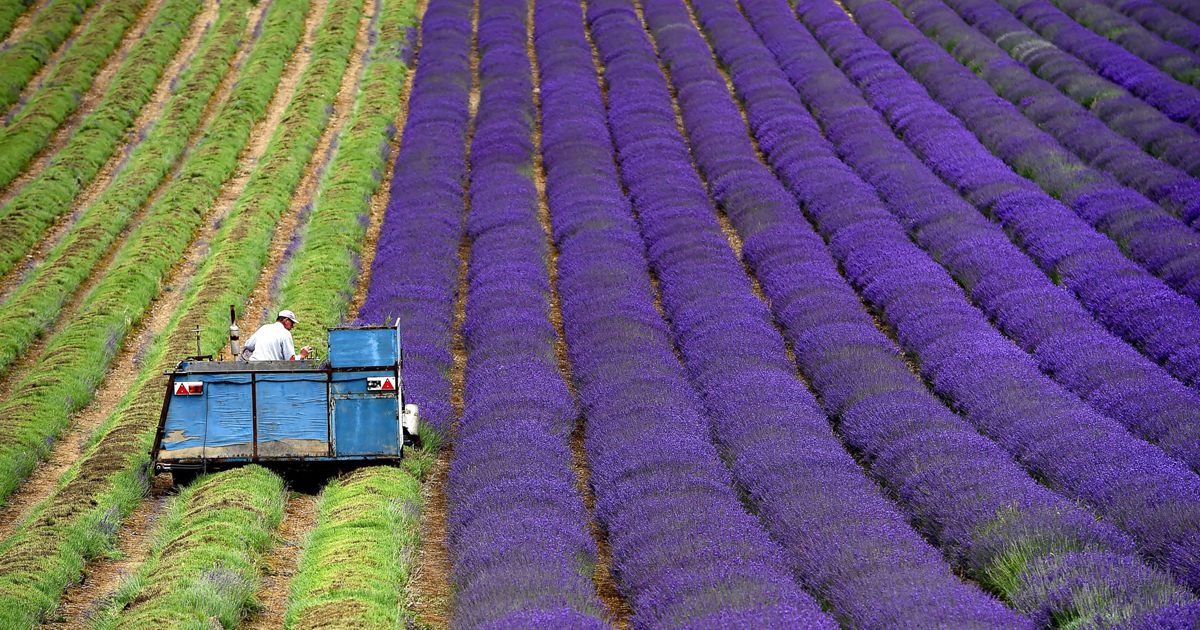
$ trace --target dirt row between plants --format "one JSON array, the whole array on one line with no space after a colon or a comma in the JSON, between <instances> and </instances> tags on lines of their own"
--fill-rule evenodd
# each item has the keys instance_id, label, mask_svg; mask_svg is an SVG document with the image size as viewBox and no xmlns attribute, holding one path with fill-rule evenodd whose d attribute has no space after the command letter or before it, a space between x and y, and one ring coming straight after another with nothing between
<instances>
[{"instance_id":1,"label":"dirt row between plants","mask_svg":"<svg viewBox=\"0 0 1200 630\"><path fill-rule=\"evenodd\" d=\"M379 8L378 2L367 0L360 18L354 44L334 105L334 109L313 151L303 176L293 193L288 208L280 218L269 249L268 259L261 271L256 285L239 319L247 334L270 317L274 297L272 293L285 269L290 245L302 229L308 210L316 200L322 178L335 146L335 141L352 116L359 85L363 77L364 59L370 45L370 26ZM294 490L285 508L285 515L272 548L265 553L265 572L255 596L263 608L244 625L252 630L275 630L283 628L293 578L300 558L301 545L318 523L318 496L309 489L299 492Z\"/></svg>"},{"instance_id":2,"label":"dirt row between plants","mask_svg":"<svg viewBox=\"0 0 1200 630\"><path fill-rule=\"evenodd\" d=\"M286 505L283 519L275 535L273 547L265 556L265 577L261 579L256 599L263 608L243 626L249 630L269 630L282 629L287 608L291 581L299 562L301 546L310 532L317 526L319 514L317 495L301 492L292 492Z\"/></svg>"},{"instance_id":3,"label":"dirt row between plants","mask_svg":"<svg viewBox=\"0 0 1200 630\"><path fill-rule=\"evenodd\" d=\"M335 142L346 127L353 113L359 85L363 77L364 57L370 45L370 25L380 7L372 0L367 0L359 22L354 45L334 104L334 108L316 145L302 178L293 193L287 209L280 218L270 245L268 256L256 285L239 316L240 325L247 337L258 327L267 322L277 297L274 293L286 269L291 248L304 228L310 211L317 198L322 178L336 148Z\"/></svg>"},{"instance_id":4,"label":"dirt row between plants","mask_svg":"<svg viewBox=\"0 0 1200 630\"><path fill-rule=\"evenodd\" d=\"M116 409L119 402L135 381L141 368L141 358L154 340L167 326L181 303L188 284L206 255L220 218L214 211L215 204L184 258L173 270L158 297L127 338L126 342L113 361L91 404L73 419L69 429L60 437L47 460L40 464L0 511L0 538L8 537L23 518L56 489L60 477L81 457L94 432ZM270 2L261 2L250 10L241 48L237 52L221 85L208 104L203 120L189 141L189 146L197 140L220 109L232 89L236 75L235 68L242 63L252 47L254 29ZM59 322L68 321L90 289L102 279L125 238L174 177L173 173L162 182L124 233L111 247L105 258L60 313ZM0 398L35 365L51 334L47 334L28 350L0 383Z\"/></svg>"},{"instance_id":5,"label":"dirt row between plants","mask_svg":"<svg viewBox=\"0 0 1200 630\"><path fill-rule=\"evenodd\" d=\"M451 429L422 486L421 530L419 556L411 583L413 587L413 607L421 623L440 630L449 627L452 592L451 580L453 565L447 542L448 509L445 486L454 448L453 436L464 407L464 373L467 355L462 328L464 319L468 281L468 265L471 243L464 232L458 251L459 264L458 289L453 312L452 352L454 363L449 375L451 386L451 401L454 413ZM468 98L468 124L465 136L467 175L464 181L464 219L470 211L470 200L466 194L470 179L470 150L475 128L475 118L480 100L479 59L478 42L479 0L475 0L471 16L472 32L469 56L472 83Z\"/></svg>"},{"instance_id":6,"label":"dirt row between plants","mask_svg":"<svg viewBox=\"0 0 1200 630\"><path fill-rule=\"evenodd\" d=\"M121 525L116 546L117 550L105 570L86 573L83 581L67 590L62 599L54 617L41 624L38 630L85 630L91 627L92 618L105 604L105 598L111 593L147 559L154 540L154 530L171 496L175 494L170 475L162 474L153 479L149 494L133 513L129 515Z\"/></svg>"},{"instance_id":7,"label":"dirt row between plants","mask_svg":"<svg viewBox=\"0 0 1200 630\"><path fill-rule=\"evenodd\" d=\"M100 11L103 1L98 1L88 8L80 20L74 27L69 35L49 57L22 89L17 101L12 104L0 119L0 128L6 127L12 123L20 113L26 103L42 86L58 66L59 62L72 46L81 34L85 32Z\"/></svg>"},{"instance_id":8,"label":"dirt row between plants","mask_svg":"<svg viewBox=\"0 0 1200 630\"><path fill-rule=\"evenodd\" d=\"M142 109L134 123L127 132L124 140L92 181L72 202L72 207L61 215L28 252L24 262L0 277L0 304L4 301L15 287L23 280L31 269L43 263L53 249L72 228L87 207L93 204L110 185L125 165L129 154L145 138L152 126L161 116L173 92L173 86L186 69L211 26L217 18L219 5L218 0L204 0L202 5L179 49L164 71L149 102ZM0 205L7 204L20 189L11 185L0 198ZM207 124L200 124L196 129L203 130ZM193 143L199 131L190 138Z\"/></svg>"},{"instance_id":9,"label":"dirt row between plants","mask_svg":"<svg viewBox=\"0 0 1200 630\"><path fill-rule=\"evenodd\" d=\"M13 22L13 26L0 44L0 51L6 50L19 41L29 29L33 21L50 2L52 0L36 0Z\"/></svg>"},{"instance_id":10,"label":"dirt row between plants","mask_svg":"<svg viewBox=\"0 0 1200 630\"><path fill-rule=\"evenodd\" d=\"M590 467L585 446L587 418L581 410L571 441L577 487L582 495L589 519L589 530L597 547L597 562L593 575L597 596L607 607L611 619L618 630L629 630L631 610L617 587L613 574L614 568L606 533L594 517L595 498L590 485ZM535 146L539 148L535 155L535 180L539 194L542 221L549 247L552 322L558 335L557 347L560 365L574 398L578 399L567 354L557 283L557 265L559 251L554 241L546 189L546 176L541 149L541 120L540 115L535 125ZM581 0L581 10L584 17L583 32L590 47L600 89L607 107L607 88L603 78L605 70L586 21L587 3ZM533 42L532 21L534 0L530 0L528 52L533 63L536 109L541 112L539 66ZM662 312L656 289L656 307ZM658 278L651 276L656 283Z\"/></svg>"},{"instance_id":11,"label":"dirt row between plants","mask_svg":"<svg viewBox=\"0 0 1200 630\"><path fill-rule=\"evenodd\" d=\"M82 96L75 112L65 119L48 139L46 146L33 157L20 175L7 185L0 195L0 205L6 204L28 183L38 176L52 160L54 156L69 140L79 126L98 106L130 51L141 40L152 20L156 17L166 0L149 0L125 33L120 43L99 68L90 87Z\"/></svg>"},{"instance_id":12,"label":"dirt row between plants","mask_svg":"<svg viewBox=\"0 0 1200 630\"><path fill-rule=\"evenodd\" d=\"M52 454L50 462L43 463L35 474L52 462L62 465L57 474L49 475L37 488L31 488L33 477L14 495L11 508L17 508L16 501L21 498L25 514L52 493L60 476L83 455L80 448L61 448L70 436L79 435L82 443L87 444L87 434L96 429L112 412L134 383L140 370L140 358L157 335L163 332L181 305L188 286L209 254L212 241L245 185L291 101L297 85L311 58L311 47L328 6L328 0L313 0L305 23L303 37L285 68L265 115L254 127L249 141L240 156L237 171L223 186L217 198L205 215L200 228L181 261L172 270L164 289L129 338L97 394L95 403L73 421L72 427ZM121 576L131 568L127 562L111 557L101 557L87 564L82 582L71 590L69 604L76 610L92 610L120 584ZM151 499L143 502L123 523L120 538L122 556L146 557L152 536L127 535L126 532L149 531L155 514L153 504L160 498L152 494ZM241 66L253 46L255 29L270 2L262 1L251 9L242 45L231 64L231 70ZM236 72L228 72L215 98L211 100L200 128L206 128L233 87ZM159 475L153 483L156 488L170 479L169 475ZM14 522L6 522L4 536L13 528ZM5 508L0 514L0 523L9 510Z\"/></svg>"}]
</instances>

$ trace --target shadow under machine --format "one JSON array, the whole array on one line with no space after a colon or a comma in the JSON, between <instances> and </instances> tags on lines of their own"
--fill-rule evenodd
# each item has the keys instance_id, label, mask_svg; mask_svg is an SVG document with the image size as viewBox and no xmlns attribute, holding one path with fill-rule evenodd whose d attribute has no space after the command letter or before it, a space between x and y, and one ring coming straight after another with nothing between
<instances>
[{"instance_id":1,"label":"shadow under machine","mask_svg":"<svg viewBox=\"0 0 1200 630\"><path fill-rule=\"evenodd\" d=\"M398 319L395 326L342 326L328 329L328 358L284 361L214 361L211 355L187 357L168 373L168 383L152 453L155 472L171 472L178 479L186 479L199 473L253 463L287 469L306 467L338 468L349 465L400 460L404 447L416 445L419 420L417 404L405 404L401 374L403 355ZM230 327L232 351L238 356L237 324Z\"/></svg>"}]
</instances>

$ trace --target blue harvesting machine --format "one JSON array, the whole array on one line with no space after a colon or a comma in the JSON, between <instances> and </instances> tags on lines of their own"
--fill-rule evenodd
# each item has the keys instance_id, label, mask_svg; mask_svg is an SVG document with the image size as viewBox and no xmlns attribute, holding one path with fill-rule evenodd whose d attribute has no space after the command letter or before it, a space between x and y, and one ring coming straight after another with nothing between
<instances>
[{"instance_id":1,"label":"blue harvesting machine","mask_svg":"<svg viewBox=\"0 0 1200 630\"><path fill-rule=\"evenodd\" d=\"M338 327L329 329L327 360L257 361L213 361L211 356L189 356L168 373L168 384L152 454L156 472L171 472L177 480L203 472L258 462L275 468L330 467L400 460L404 446L416 444L419 419L417 406L404 401L401 371L403 357L398 320L396 326ZM236 327L232 327L234 344L236 350Z\"/></svg>"}]
</instances>

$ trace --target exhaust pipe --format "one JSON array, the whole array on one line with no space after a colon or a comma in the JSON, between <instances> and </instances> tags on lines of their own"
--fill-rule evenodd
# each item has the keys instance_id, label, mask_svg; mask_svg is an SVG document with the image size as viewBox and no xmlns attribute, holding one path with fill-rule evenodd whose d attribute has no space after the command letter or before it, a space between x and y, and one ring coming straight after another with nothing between
<instances>
[{"instance_id":1,"label":"exhaust pipe","mask_svg":"<svg viewBox=\"0 0 1200 630\"><path fill-rule=\"evenodd\" d=\"M241 350L240 345L239 329L236 324L235 306L230 304L230 309L231 325L229 330L230 344L232 355L235 361L239 358Z\"/></svg>"}]
</instances>

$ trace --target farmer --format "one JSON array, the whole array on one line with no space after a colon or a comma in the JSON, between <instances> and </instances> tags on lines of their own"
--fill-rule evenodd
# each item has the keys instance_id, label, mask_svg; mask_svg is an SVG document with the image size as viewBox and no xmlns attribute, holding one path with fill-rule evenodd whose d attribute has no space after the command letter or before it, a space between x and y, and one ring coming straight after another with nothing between
<instances>
[{"instance_id":1,"label":"farmer","mask_svg":"<svg viewBox=\"0 0 1200 630\"><path fill-rule=\"evenodd\" d=\"M289 310L283 310L278 313L276 322L262 327L247 340L244 347L244 352L250 352L249 361L280 361L296 359L294 345L291 331L297 321L293 312ZM306 359L313 351L309 345L301 348L299 358Z\"/></svg>"}]
</instances>

